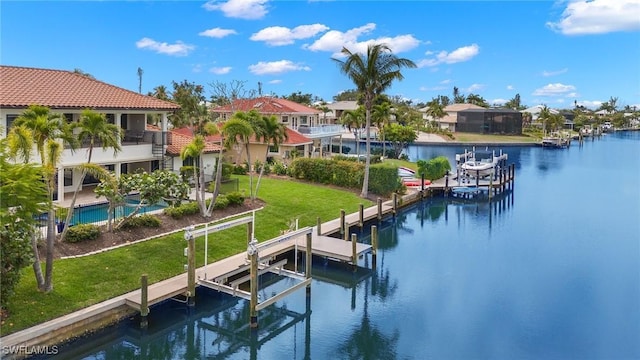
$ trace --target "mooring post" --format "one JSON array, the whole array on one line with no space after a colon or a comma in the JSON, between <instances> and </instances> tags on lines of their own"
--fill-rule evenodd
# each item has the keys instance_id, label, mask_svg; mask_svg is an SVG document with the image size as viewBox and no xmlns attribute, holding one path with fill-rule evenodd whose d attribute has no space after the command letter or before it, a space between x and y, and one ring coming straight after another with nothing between
<instances>
[{"instance_id":1,"label":"mooring post","mask_svg":"<svg viewBox=\"0 0 640 360\"><path fill-rule=\"evenodd\" d=\"M421 196L422 198L425 188L425 184L424 186L425 180L425 175L423 172L421 175Z\"/></svg>"},{"instance_id":2,"label":"mooring post","mask_svg":"<svg viewBox=\"0 0 640 360\"><path fill-rule=\"evenodd\" d=\"M316 225L317 231L317 235L320 236L321 234L321 218L319 217L317 217L317 227Z\"/></svg>"},{"instance_id":3,"label":"mooring post","mask_svg":"<svg viewBox=\"0 0 640 360\"><path fill-rule=\"evenodd\" d=\"M493 188L493 180L494 174L492 173L489 180L488 198L488 199L490 203L491 199Z\"/></svg>"},{"instance_id":4,"label":"mooring post","mask_svg":"<svg viewBox=\"0 0 640 360\"><path fill-rule=\"evenodd\" d=\"M448 172L445 176L445 195L448 191L449 185L449 179Z\"/></svg>"},{"instance_id":5,"label":"mooring post","mask_svg":"<svg viewBox=\"0 0 640 360\"><path fill-rule=\"evenodd\" d=\"M308 233L306 236L306 251L305 274L305 279L311 279L312 263L312 234ZM311 282L306 287L306 293L308 299L311 295Z\"/></svg>"},{"instance_id":6,"label":"mooring post","mask_svg":"<svg viewBox=\"0 0 640 360\"><path fill-rule=\"evenodd\" d=\"M147 328L148 324L148 320L147 317L149 312L148 303L148 277L146 273L141 276L141 298L140 313L141 317L140 326L142 328Z\"/></svg>"},{"instance_id":7,"label":"mooring post","mask_svg":"<svg viewBox=\"0 0 640 360\"><path fill-rule=\"evenodd\" d=\"M185 237L188 243L187 250L187 260L188 276L187 278L188 282L187 291L187 306L195 306L195 272L196 268L195 259L195 237L189 232L185 232Z\"/></svg>"},{"instance_id":8,"label":"mooring post","mask_svg":"<svg viewBox=\"0 0 640 360\"><path fill-rule=\"evenodd\" d=\"M476 188L479 188L479 170L477 170L476 173Z\"/></svg>"},{"instance_id":9,"label":"mooring post","mask_svg":"<svg viewBox=\"0 0 640 360\"><path fill-rule=\"evenodd\" d=\"M360 203L359 206L359 226L361 229L364 225L364 204Z\"/></svg>"},{"instance_id":10,"label":"mooring post","mask_svg":"<svg viewBox=\"0 0 640 360\"><path fill-rule=\"evenodd\" d=\"M382 200L381 198L377 198L377 217L378 221L381 221L382 219Z\"/></svg>"},{"instance_id":11,"label":"mooring post","mask_svg":"<svg viewBox=\"0 0 640 360\"><path fill-rule=\"evenodd\" d=\"M350 228L349 224L345 223L345 230L343 236L343 237L345 241L349 241L349 232Z\"/></svg>"},{"instance_id":12,"label":"mooring post","mask_svg":"<svg viewBox=\"0 0 640 360\"><path fill-rule=\"evenodd\" d=\"M346 210L342 209L340 211L340 234L342 235L346 232L345 225L345 211Z\"/></svg>"},{"instance_id":13,"label":"mooring post","mask_svg":"<svg viewBox=\"0 0 640 360\"><path fill-rule=\"evenodd\" d=\"M247 252L250 258L250 328L255 329L258 327L258 321L257 310L256 308L258 304L258 261L257 240L253 239L250 243Z\"/></svg>"},{"instance_id":14,"label":"mooring post","mask_svg":"<svg viewBox=\"0 0 640 360\"><path fill-rule=\"evenodd\" d=\"M374 224L371 228L371 235L372 255L372 264L374 269L376 268L377 260L378 237L377 227Z\"/></svg>"},{"instance_id":15,"label":"mooring post","mask_svg":"<svg viewBox=\"0 0 640 360\"><path fill-rule=\"evenodd\" d=\"M393 202L392 200L393 215L395 216L397 211L397 194L398 193L394 192L392 198Z\"/></svg>"},{"instance_id":16,"label":"mooring post","mask_svg":"<svg viewBox=\"0 0 640 360\"><path fill-rule=\"evenodd\" d=\"M352 235L351 233L352 251L352 261L353 271L355 272L357 269L357 234L353 233Z\"/></svg>"}]
</instances>

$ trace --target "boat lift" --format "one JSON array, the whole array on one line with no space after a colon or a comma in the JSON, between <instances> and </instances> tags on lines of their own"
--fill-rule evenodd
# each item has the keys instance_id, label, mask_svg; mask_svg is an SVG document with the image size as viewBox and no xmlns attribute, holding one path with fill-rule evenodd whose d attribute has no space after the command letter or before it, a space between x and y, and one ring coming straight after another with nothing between
<instances>
[{"instance_id":1,"label":"boat lift","mask_svg":"<svg viewBox=\"0 0 640 360\"><path fill-rule=\"evenodd\" d=\"M184 237L188 244L184 254L188 257L187 271L188 271L187 303L193 306L195 291L195 237L205 236L205 255L204 278L198 278L198 284L219 291L235 296L243 298L250 301L250 328L258 328L258 312L298 289L306 286L306 295L310 297L312 253L312 227L307 227L290 232L260 244L255 237L255 210L251 216L243 217L223 223L196 229L192 226L186 227ZM247 223L248 244L245 262L241 266L228 270L212 279L207 278L207 269L208 234L238 226ZM267 271L301 281L296 284L267 299L258 302L259 276ZM294 271L285 269L286 259L272 263L276 256L290 250L290 240L294 240L295 260L295 266ZM305 273L298 273L297 265L298 237L306 236L305 252L306 256ZM238 286L249 281L249 291L242 290ZM249 274L238 278L237 276L248 271Z\"/></svg>"}]
</instances>

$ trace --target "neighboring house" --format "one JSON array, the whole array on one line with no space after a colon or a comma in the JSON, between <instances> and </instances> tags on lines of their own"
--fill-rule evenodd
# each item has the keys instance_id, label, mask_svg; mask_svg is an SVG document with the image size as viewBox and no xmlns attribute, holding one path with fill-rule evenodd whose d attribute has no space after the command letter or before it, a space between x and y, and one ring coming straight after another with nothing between
<instances>
[{"instance_id":1,"label":"neighboring house","mask_svg":"<svg viewBox=\"0 0 640 360\"><path fill-rule=\"evenodd\" d=\"M341 123L340 119L344 111L348 110L352 111L357 109L359 106L356 101L339 101L331 103L324 105L332 111L326 113L327 123L337 124Z\"/></svg>"},{"instance_id":2,"label":"neighboring house","mask_svg":"<svg viewBox=\"0 0 640 360\"><path fill-rule=\"evenodd\" d=\"M300 156L312 157L317 156L323 156L325 151L337 136L341 140L343 127L339 125L331 125L323 123L322 111L288 100L274 97L265 96L252 99L237 99L231 104L212 109L213 114L218 114L222 121L230 119L235 112L256 110L263 115L276 117L279 121L287 126L289 130L288 134L290 139L287 143L281 145L279 149L272 149L270 157L286 159L290 157L292 149L297 149ZM266 144L254 139L250 142L251 146L252 160L257 159L263 162L266 151ZM262 155L254 157L254 153Z\"/></svg>"},{"instance_id":3,"label":"neighboring house","mask_svg":"<svg viewBox=\"0 0 640 360\"><path fill-rule=\"evenodd\" d=\"M495 108L490 109L482 108L480 109L473 109L461 110L457 112L457 121L456 128L458 132L462 132L488 134L522 135L522 114L518 111L504 108L504 109Z\"/></svg>"},{"instance_id":4,"label":"neighboring house","mask_svg":"<svg viewBox=\"0 0 640 360\"><path fill-rule=\"evenodd\" d=\"M480 106L472 104L462 103L457 103L446 106L443 110L447 113L443 118L437 119L433 119L425 113L428 109L428 107L422 108L418 110L423 113L423 119L426 121L436 121L441 129L452 131L450 132L461 131L457 129L458 117L458 112L466 110L475 109L479 110L484 108Z\"/></svg>"},{"instance_id":5,"label":"neighboring house","mask_svg":"<svg viewBox=\"0 0 640 360\"><path fill-rule=\"evenodd\" d=\"M125 135L121 142L122 150L114 155L113 149L105 150L99 147L95 148L91 161L115 172L118 177L122 173L130 173L140 169L150 171L160 168L165 168L165 149L167 145L166 133L168 128L168 116L180 107L176 104L114 86L77 73L69 71L10 66L0 66L0 136L5 137L17 117L30 105L35 104L48 107L54 112L64 114L68 122L77 122L83 109L91 109L97 112L106 114L108 121L122 127ZM68 149L64 150L58 169L57 200L63 202L65 193L74 191L81 177L81 172L74 167L87 162L88 153L86 144L73 152ZM161 120L161 127L151 127L146 124L148 114L157 114ZM87 175L82 186L96 184L97 180Z\"/></svg>"},{"instance_id":6,"label":"neighboring house","mask_svg":"<svg viewBox=\"0 0 640 360\"><path fill-rule=\"evenodd\" d=\"M531 107L530 107L521 111L522 114L526 113L530 114L532 123L538 123L538 118L540 114L540 113L544 107L544 105L536 105ZM559 114L559 110L551 109L550 107L549 111L552 115L557 114Z\"/></svg>"},{"instance_id":7,"label":"neighboring house","mask_svg":"<svg viewBox=\"0 0 640 360\"><path fill-rule=\"evenodd\" d=\"M166 162L171 164L167 167L175 172L179 172L183 166L197 166L198 162L193 158L186 158L183 160L181 156L182 150L192 142L194 138L190 129L187 128L171 129L168 134L168 141L169 145L166 148L166 157L172 159ZM219 143L219 137L216 142L208 138L205 143L205 147L202 156L205 178L208 181L213 178L213 173L219 154L222 149Z\"/></svg>"}]
</instances>

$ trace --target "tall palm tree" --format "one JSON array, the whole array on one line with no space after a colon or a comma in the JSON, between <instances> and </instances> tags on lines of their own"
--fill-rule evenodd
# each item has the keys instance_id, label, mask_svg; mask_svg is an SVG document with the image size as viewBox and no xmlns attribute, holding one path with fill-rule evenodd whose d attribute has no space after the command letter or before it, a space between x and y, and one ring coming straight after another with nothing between
<instances>
[{"instance_id":1,"label":"tall palm tree","mask_svg":"<svg viewBox=\"0 0 640 360\"><path fill-rule=\"evenodd\" d=\"M262 139L267 145L265 157L265 161L262 163L255 190L254 197L257 197L259 187L262 176L263 175L267 157L268 157L270 146L277 147L288 139L286 128L284 124L279 122L277 118L273 115L269 116L263 116L263 126Z\"/></svg>"},{"instance_id":2,"label":"tall palm tree","mask_svg":"<svg viewBox=\"0 0 640 360\"><path fill-rule=\"evenodd\" d=\"M404 68L415 68L416 64L409 59L399 58L391 52L390 48L384 44L372 44L368 46L366 55L355 53L344 47L341 52L346 58L345 60L337 59L333 59L339 66L342 73L352 80L358 91L362 94L366 115L365 132L366 130L366 152L365 171L362 190L361 197L367 197L368 193L370 158L370 149L371 145L370 136L371 113L375 97L381 94L392 85L394 80L402 80L404 77L400 71Z\"/></svg>"},{"instance_id":3,"label":"tall palm tree","mask_svg":"<svg viewBox=\"0 0 640 360\"><path fill-rule=\"evenodd\" d=\"M225 135L225 147L229 149L236 145L241 146L241 150L244 146L248 150L250 139L254 132L250 122L249 122L247 113L239 111L234 114L231 119L224 123L223 128L223 132ZM252 180L251 169L248 168L250 177L250 198L252 195L253 187ZM250 154L247 150L247 161L250 166ZM240 150L237 155L239 160L242 152Z\"/></svg>"},{"instance_id":4,"label":"tall palm tree","mask_svg":"<svg viewBox=\"0 0 640 360\"><path fill-rule=\"evenodd\" d=\"M43 169L43 178L47 186L49 202L53 204L53 197L56 187L56 171L63 149L63 144L69 146L72 150L76 148L77 142L73 135L70 127L62 114L52 113L49 108L37 105L31 105L16 119L9 134L10 155L22 157L25 163L31 162L31 150L35 144ZM41 291L50 292L53 288L52 278L53 266L53 254L56 234L55 229L54 209L52 204L48 209L47 226L46 253L45 275L42 274L37 246L37 239L32 238L32 248L35 260L33 267L38 287Z\"/></svg>"},{"instance_id":5,"label":"tall palm tree","mask_svg":"<svg viewBox=\"0 0 640 360\"><path fill-rule=\"evenodd\" d=\"M196 201L200 207L200 211L203 215L207 213L206 204L201 197L200 188L201 182L204 181L203 172L200 172L203 166L202 154L206 145L204 136L198 133L191 142L181 150L180 156L183 161L188 158L198 159L198 164L194 164L193 169L193 173L195 192Z\"/></svg>"},{"instance_id":6,"label":"tall palm tree","mask_svg":"<svg viewBox=\"0 0 640 360\"><path fill-rule=\"evenodd\" d=\"M103 150L113 149L114 157L121 149L120 141L123 137L122 130L119 126L108 122L105 115L86 108L81 114L79 122L73 125L74 129L79 127L80 131L77 135L77 139L81 144L88 143L88 154L86 163L82 168L82 173L73 195L65 221L68 225L73 216L74 208L77 198L83 182L88 172L96 173L100 173L100 169L91 166L93 151L96 146L101 146ZM60 237L60 242L65 239L69 226L66 226L63 231Z\"/></svg>"},{"instance_id":7,"label":"tall palm tree","mask_svg":"<svg viewBox=\"0 0 640 360\"><path fill-rule=\"evenodd\" d=\"M357 161L359 161L360 143L360 138L359 134L365 122L365 112L363 107L359 106L356 110L345 110L342 114L340 120L342 125L346 126L350 131L353 129L355 141L356 149Z\"/></svg>"},{"instance_id":8,"label":"tall palm tree","mask_svg":"<svg viewBox=\"0 0 640 360\"><path fill-rule=\"evenodd\" d=\"M440 102L439 98L434 98L428 103L428 107L426 111L426 114L431 117L434 121L439 122L437 121L447 116L447 112L444 109L444 105Z\"/></svg>"}]
</instances>

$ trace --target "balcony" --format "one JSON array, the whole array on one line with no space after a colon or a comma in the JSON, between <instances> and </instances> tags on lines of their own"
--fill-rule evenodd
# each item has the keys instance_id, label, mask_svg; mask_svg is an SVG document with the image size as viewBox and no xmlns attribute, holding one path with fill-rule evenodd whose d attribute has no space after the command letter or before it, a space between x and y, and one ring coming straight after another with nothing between
<instances>
[{"instance_id":1,"label":"balcony","mask_svg":"<svg viewBox=\"0 0 640 360\"><path fill-rule=\"evenodd\" d=\"M326 137L338 136L343 133L343 129L342 125L324 125L320 126L313 127L303 126L298 126L297 131L309 138L314 139Z\"/></svg>"}]
</instances>

